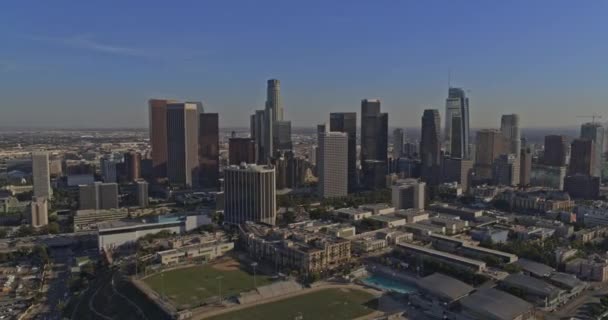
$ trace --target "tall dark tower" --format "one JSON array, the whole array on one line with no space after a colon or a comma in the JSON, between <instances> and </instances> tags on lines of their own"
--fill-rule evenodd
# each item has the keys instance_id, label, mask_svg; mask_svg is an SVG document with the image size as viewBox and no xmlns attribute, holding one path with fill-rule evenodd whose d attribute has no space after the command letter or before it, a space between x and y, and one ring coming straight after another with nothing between
<instances>
[{"instance_id":1,"label":"tall dark tower","mask_svg":"<svg viewBox=\"0 0 608 320\"><path fill-rule=\"evenodd\" d=\"M447 145L450 149L452 155L459 155L459 158L466 159L470 159L469 148L469 137L470 133L469 124L469 100L462 88L449 88L448 97L446 101L446 139ZM453 117L457 116L459 116L460 127L458 131L454 131L454 123Z\"/></svg>"},{"instance_id":2,"label":"tall dark tower","mask_svg":"<svg viewBox=\"0 0 608 320\"><path fill-rule=\"evenodd\" d=\"M201 113L199 116L200 120L199 124L198 151L198 181L199 187L207 189L215 189L218 187L219 171L219 117L217 113Z\"/></svg>"},{"instance_id":3,"label":"tall dark tower","mask_svg":"<svg viewBox=\"0 0 608 320\"><path fill-rule=\"evenodd\" d=\"M356 165L357 145L357 116L356 112L346 112L342 113L330 113L330 132L342 132L347 134L348 138L348 178L348 191L353 192L357 185L357 169Z\"/></svg>"},{"instance_id":4,"label":"tall dark tower","mask_svg":"<svg viewBox=\"0 0 608 320\"><path fill-rule=\"evenodd\" d=\"M374 99L364 99L361 103L361 162L364 174L363 180L374 181L380 181L379 177L374 177L364 176L373 173L376 175L383 171L386 175L388 140L388 113L380 113L380 100ZM374 162L374 170L368 170L367 165ZM380 170L383 165L385 170ZM370 185L368 182L364 184Z\"/></svg>"},{"instance_id":5,"label":"tall dark tower","mask_svg":"<svg viewBox=\"0 0 608 320\"><path fill-rule=\"evenodd\" d=\"M422 122L420 146L421 164L421 177L430 185L436 185L439 183L440 169L440 152L441 148L440 143L440 118L439 111L435 109L427 109L423 111Z\"/></svg>"}]
</instances>

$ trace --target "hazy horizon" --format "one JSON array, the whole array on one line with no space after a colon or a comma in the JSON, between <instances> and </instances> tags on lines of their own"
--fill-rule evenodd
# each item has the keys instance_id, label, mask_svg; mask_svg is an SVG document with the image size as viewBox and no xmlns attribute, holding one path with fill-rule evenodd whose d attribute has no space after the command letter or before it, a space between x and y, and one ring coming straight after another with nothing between
<instances>
[{"instance_id":1,"label":"hazy horizon","mask_svg":"<svg viewBox=\"0 0 608 320\"><path fill-rule=\"evenodd\" d=\"M0 57L0 87L2 91L0 126L43 127L147 127L147 99L167 98L202 101L209 112L219 112L223 127L247 126L250 114L264 105L266 79L280 79L285 116L296 128L327 121L330 112L359 112L361 98L380 98L391 126L418 127L423 108L439 109L443 118L448 87L448 71L452 70L451 85L469 89L472 128L499 127L501 113L518 113L523 127L575 126L588 120L575 117L605 111L608 98L608 66L604 61L608 53L608 28L604 15L608 8L608 2L591 2L575 6L566 1L534 2L521 1L505 2L467 1L360 3L311 2L293 4L270 0L263 6L256 2L218 3L184 2L179 4L151 1L145 3L129 2L117 4L80 2L63 6L56 3L39 3L34 6L19 2L5 4L0 16L6 27L0 30L4 45ZM138 23L160 15L166 23Z\"/></svg>"}]
</instances>

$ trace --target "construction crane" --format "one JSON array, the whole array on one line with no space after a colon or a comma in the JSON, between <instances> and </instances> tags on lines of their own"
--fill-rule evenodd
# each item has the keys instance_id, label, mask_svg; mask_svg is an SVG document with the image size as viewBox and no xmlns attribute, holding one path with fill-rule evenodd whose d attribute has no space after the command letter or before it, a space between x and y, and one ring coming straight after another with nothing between
<instances>
[{"instance_id":1,"label":"construction crane","mask_svg":"<svg viewBox=\"0 0 608 320\"><path fill-rule=\"evenodd\" d=\"M593 115L578 115L577 118L592 118L592 123L596 123L596 119L602 119L602 116L596 113L591 114Z\"/></svg>"}]
</instances>

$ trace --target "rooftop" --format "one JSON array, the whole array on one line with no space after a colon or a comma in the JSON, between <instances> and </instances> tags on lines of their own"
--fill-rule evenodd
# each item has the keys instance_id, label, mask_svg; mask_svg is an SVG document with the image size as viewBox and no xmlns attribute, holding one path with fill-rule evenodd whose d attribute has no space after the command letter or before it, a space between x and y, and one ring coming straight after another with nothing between
<instances>
[{"instance_id":1,"label":"rooftop","mask_svg":"<svg viewBox=\"0 0 608 320\"><path fill-rule=\"evenodd\" d=\"M553 297L558 295L561 290L558 288L546 282L520 273L518 274L511 274L502 280L505 285L509 286L518 287L527 290L531 291L538 295L541 295L547 297Z\"/></svg>"},{"instance_id":2,"label":"rooftop","mask_svg":"<svg viewBox=\"0 0 608 320\"><path fill-rule=\"evenodd\" d=\"M492 288L485 289L481 289L474 293L460 300L460 304L466 308L470 309L481 315L486 315L495 319L506 320L511 320L516 318L522 314L529 312L533 307L531 304L517 297L502 291Z\"/></svg>"},{"instance_id":3,"label":"rooftop","mask_svg":"<svg viewBox=\"0 0 608 320\"><path fill-rule=\"evenodd\" d=\"M457 279L439 273L435 273L431 275L421 279L417 282L420 289L429 293L450 301L454 301L459 299L474 291L473 287Z\"/></svg>"},{"instance_id":4,"label":"rooftop","mask_svg":"<svg viewBox=\"0 0 608 320\"><path fill-rule=\"evenodd\" d=\"M551 267L547 265L530 260L523 258L514 263L521 267L525 271L530 273L535 276L540 277L547 277L555 270Z\"/></svg>"}]
</instances>

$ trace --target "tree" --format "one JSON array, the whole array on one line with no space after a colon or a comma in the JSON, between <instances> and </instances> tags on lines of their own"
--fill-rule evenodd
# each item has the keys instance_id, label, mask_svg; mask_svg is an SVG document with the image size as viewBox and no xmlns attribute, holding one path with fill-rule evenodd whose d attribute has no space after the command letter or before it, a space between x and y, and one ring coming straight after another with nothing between
<instances>
[{"instance_id":1,"label":"tree","mask_svg":"<svg viewBox=\"0 0 608 320\"><path fill-rule=\"evenodd\" d=\"M56 222L50 222L47 226L47 230L49 234L56 234L60 233L60 227L58 223Z\"/></svg>"},{"instance_id":2,"label":"tree","mask_svg":"<svg viewBox=\"0 0 608 320\"><path fill-rule=\"evenodd\" d=\"M288 210L283 214L283 218L284 222L288 224L296 221L296 215L294 211Z\"/></svg>"},{"instance_id":3,"label":"tree","mask_svg":"<svg viewBox=\"0 0 608 320\"><path fill-rule=\"evenodd\" d=\"M43 265L48 264L49 260L48 250L46 246L41 245L37 245L35 246L34 246L30 255L33 261L39 265Z\"/></svg>"},{"instance_id":4,"label":"tree","mask_svg":"<svg viewBox=\"0 0 608 320\"><path fill-rule=\"evenodd\" d=\"M16 232L16 236L19 237L25 237L33 235L35 233L35 229L30 225L23 225L19 227L19 228Z\"/></svg>"},{"instance_id":5,"label":"tree","mask_svg":"<svg viewBox=\"0 0 608 320\"><path fill-rule=\"evenodd\" d=\"M2 228L0 228L0 239L6 238L8 234L8 231L6 229Z\"/></svg>"}]
</instances>

